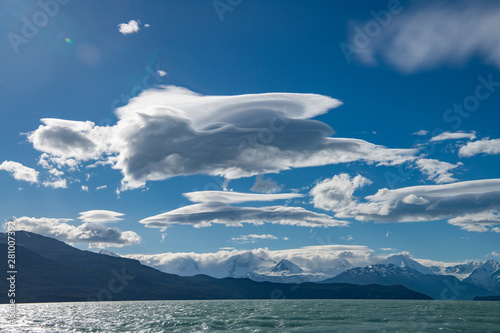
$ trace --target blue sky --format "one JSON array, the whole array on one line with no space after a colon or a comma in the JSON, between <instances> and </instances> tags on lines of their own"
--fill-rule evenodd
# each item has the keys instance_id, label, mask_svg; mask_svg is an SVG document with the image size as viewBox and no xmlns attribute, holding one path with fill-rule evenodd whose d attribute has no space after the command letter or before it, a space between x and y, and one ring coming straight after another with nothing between
<instances>
[{"instance_id":1,"label":"blue sky","mask_svg":"<svg viewBox=\"0 0 500 333\"><path fill-rule=\"evenodd\" d=\"M499 117L500 97L500 7L496 2L418 1L236 1L43 1L1 2L0 103L3 118L0 124L0 210L4 221L17 217L18 227L64 240L82 248L108 248L120 253L215 252L223 248L250 249L265 247L276 250L331 244L364 246L380 253L410 252L414 257L441 260L482 259L500 251ZM224 191L230 194L221 199L220 194L206 191ZM195 192L193 201L183 194Z\"/></svg>"}]
</instances>

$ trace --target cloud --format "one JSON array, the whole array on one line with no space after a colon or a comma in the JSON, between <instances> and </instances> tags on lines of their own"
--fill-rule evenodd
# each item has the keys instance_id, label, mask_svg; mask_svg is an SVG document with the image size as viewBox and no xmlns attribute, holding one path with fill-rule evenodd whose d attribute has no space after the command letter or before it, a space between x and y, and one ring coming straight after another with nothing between
<instances>
[{"instance_id":1,"label":"cloud","mask_svg":"<svg viewBox=\"0 0 500 333\"><path fill-rule=\"evenodd\" d=\"M435 136L430 139L431 142L435 142L449 140L454 140L465 139L472 140L476 138L475 132L468 132L470 133L464 132L449 132L447 131Z\"/></svg>"},{"instance_id":2,"label":"cloud","mask_svg":"<svg viewBox=\"0 0 500 333\"><path fill-rule=\"evenodd\" d=\"M273 193L281 191L284 185L280 185L276 182L270 178L266 178L261 175L256 176L255 184L252 186L251 191L255 192L268 193Z\"/></svg>"},{"instance_id":3,"label":"cloud","mask_svg":"<svg viewBox=\"0 0 500 333\"><path fill-rule=\"evenodd\" d=\"M175 224L187 225L191 225L195 227L207 227L213 224L224 224L227 226L242 226L244 222L256 225L261 225L265 223L311 227L323 227L346 226L349 222L335 220L331 217L327 215L313 212L300 207L273 206L257 207L233 207L225 203L219 202L209 202L207 203L195 204L143 219L139 222L150 228L159 228L164 229Z\"/></svg>"},{"instance_id":4,"label":"cloud","mask_svg":"<svg viewBox=\"0 0 500 333\"><path fill-rule=\"evenodd\" d=\"M470 60L480 58L485 62L500 68L500 5L493 1L440 1L429 5L421 5L414 3L414 6L407 9L402 13L392 17L392 21L387 26L380 28L380 33L369 41L366 47L358 55L362 61L372 64L382 60L390 64L400 71L407 73L434 68L444 65L461 65ZM356 45L354 38L352 43Z\"/></svg>"},{"instance_id":5,"label":"cloud","mask_svg":"<svg viewBox=\"0 0 500 333\"><path fill-rule=\"evenodd\" d=\"M233 203L239 203L257 201L263 201L286 200L305 196L303 194L295 193L266 194L244 193L238 192L218 191L200 191L196 192L190 192L182 194L192 202L199 203L217 202L230 204Z\"/></svg>"},{"instance_id":6,"label":"cloud","mask_svg":"<svg viewBox=\"0 0 500 333\"><path fill-rule=\"evenodd\" d=\"M48 237L52 237L64 242L75 243L83 243L87 244L92 248L121 247L130 245L139 244L141 240L140 236L134 232L130 231L122 231L117 228L110 228L98 223L85 223L76 227L68 223L67 219L23 217L16 219L16 230L23 230L43 235Z\"/></svg>"},{"instance_id":7,"label":"cloud","mask_svg":"<svg viewBox=\"0 0 500 333\"><path fill-rule=\"evenodd\" d=\"M231 241L241 244L255 243L260 240L275 240L279 239L275 236L270 234L251 234L247 235L242 235L238 237L232 237Z\"/></svg>"},{"instance_id":8,"label":"cloud","mask_svg":"<svg viewBox=\"0 0 500 333\"><path fill-rule=\"evenodd\" d=\"M313 94L273 93L230 96L203 96L182 88L169 86L145 91L117 110L118 123L113 126L97 126L93 123L52 119L42 119L43 125L28 135L28 139L36 149L53 157L81 161L97 160L110 163L123 174L122 190L144 187L147 181L157 181L181 175L205 174L234 179L296 168L353 162L357 161L379 165L397 165L414 160L418 149L391 149L358 139L330 137L334 132L327 124L310 119L342 104L338 101L329 97Z\"/></svg>"},{"instance_id":9,"label":"cloud","mask_svg":"<svg viewBox=\"0 0 500 333\"><path fill-rule=\"evenodd\" d=\"M67 180L65 179L54 179L56 180L44 181L42 184L46 187L51 187L55 189L67 188Z\"/></svg>"},{"instance_id":10,"label":"cloud","mask_svg":"<svg viewBox=\"0 0 500 333\"><path fill-rule=\"evenodd\" d=\"M488 231L487 227L491 227L497 224L500 224L500 217L497 211L482 211L484 212L467 214L454 218L453 218L448 221L450 224L458 226L465 230L471 231L484 232Z\"/></svg>"},{"instance_id":11,"label":"cloud","mask_svg":"<svg viewBox=\"0 0 500 333\"><path fill-rule=\"evenodd\" d=\"M97 191L107 189L107 185L104 185L96 187L96 190L99 190Z\"/></svg>"},{"instance_id":12,"label":"cloud","mask_svg":"<svg viewBox=\"0 0 500 333\"><path fill-rule=\"evenodd\" d=\"M449 171L463 165L460 161L456 164L453 164L432 159L426 159L422 158L418 160L417 159L416 164L424 174L428 175L427 179L435 182L439 184L452 182L458 180L452 176L454 175Z\"/></svg>"},{"instance_id":13,"label":"cloud","mask_svg":"<svg viewBox=\"0 0 500 333\"><path fill-rule=\"evenodd\" d=\"M414 186L390 190L386 188L378 190L376 194L364 197L364 202L353 201L353 203L340 206L332 206L336 218L354 218L361 221L390 222L413 222L424 221L447 220L450 224L458 226L465 230L472 231L486 231L500 223L498 216L500 209L500 179L486 179L482 180L467 181L441 185L430 185Z\"/></svg>"},{"instance_id":14,"label":"cloud","mask_svg":"<svg viewBox=\"0 0 500 333\"><path fill-rule=\"evenodd\" d=\"M132 20L131 20L127 23L122 23L118 25L119 29L119 32L124 35L135 33L139 31L140 29L139 25L140 21Z\"/></svg>"},{"instance_id":15,"label":"cloud","mask_svg":"<svg viewBox=\"0 0 500 333\"><path fill-rule=\"evenodd\" d=\"M160 77L164 77L165 76L169 74L165 71L163 70L162 70L157 70L156 72Z\"/></svg>"},{"instance_id":16,"label":"cloud","mask_svg":"<svg viewBox=\"0 0 500 333\"><path fill-rule=\"evenodd\" d=\"M78 219L79 219L85 222L95 222L99 223L116 222L122 220L121 216L124 216L124 214L112 211L106 210L89 210L91 211L80 212L79 215L80 215Z\"/></svg>"},{"instance_id":17,"label":"cloud","mask_svg":"<svg viewBox=\"0 0 500 333\"><path fill-rule=\"evenodd\" d=\"M493 155L500 154L500 139L484 139L472 142L468 142L465 146L462 146L459 150L459 157L469 157L480 154L486 154Z\"/></svg>"},{"instance_id":18,"label":"cloud","mask_svg":"<svg viewBox=\"0 0 500 333\"><path fill-rule=\"evenodd\" d=\"M20 163L12 161L8 161L6 160L0 164L0 170L2 170L10 173L13 178L17 180L24 181L32 183L38 183L38 178L39 172L34 169L25 166Z\"/></svg>"},{"instance_id":19,"label":"cloud","mask_svg":"<svg viewBox=\"0 0 500 333\"><path fill-rule=\"evenodd\" d=\"M426 199L422 197L418 197L414 194L411 194L403 198L402 202L407 204L420 205L424 205L429 203L430 202Z\"/></svg>"},{"instance_id":20,"label":"cloud","mask_svg":"<svg viewBox=\"0 0 500 333\"><path fill-rule=\"evenodd\" d=\"M355 190L371 184L370 180L360 175L358 175L351 179L351 177L347 174L343 173L332 178L326 179L316 184L309 194L312 198L312 202L316 208L320 208L326 210L334 210L355 204L355 198L352 196Z\"/></svg>"},{"instance_id":21,"label":"cloud","mask_svg":"<svg viewBox=\"0 0 500 333\"><path fill-rule=\"evenodd\" d=\"M81 187L82 191L88 192L89 189L88 186L86 186L82 185Z\"/></svg>"},{"instance_id":22,"label":"cloud","mask_svg":"<svg viewBox=\"0 0 500 333\"><path fill-rule=\"evenodd\" d=\"M497 251L493 251L489 254L492 256L500 256L500 253L496 252Z\"/></svg>"},{"instance_id":23,"label":"cloud","mask_svg":"<svg viewBox=\"0 0 500 333\"><path fill-rule=\"evenodd\" d=\"M419 131L412 133L415 135L422 136L424 136L430 133L429 132L428 130L419 130Z\"/></svg>"},{"instance_id":24,"label":"cloud","mask_svg":"<svg viewBox=\"0 0 500 333\"><path fill-rule=\"evenodd\" d=\"M340 270L332 266L337 260L348 265L341 270L350 268L349 264L362 267L377 263L383 258L374 254L372 249L365 246L355 245L324 245L322 246L310 246L294 249L278 250L272 251L266 248L260 248L252 250L235 250L231 248L213 253L165 253L148 255L144 254L136 254L124 255L126 257L138 260L142 263L172 274L185 275L205 274L219 278L226 277L228 273L228 268L234 267L233 276L243 276L249 272L254 271L258 266L271 260L278 262L282 259L286 259L300 266L305 272L318 274L318 281L339 274Z\"/></svg>"},{"instance_id":25,"label":"cloud","mask_svg":"<svg viewBox=\"0 0 500 333\"><path fill-rule=\"evenodd\" d=\"M107 153L111 153L111 143L110 138L112 134L112 128L108 126L97 126L92 122L73 121L57 119L46 118L41 120L43 124L36 130L28 134L28 141L32 143L35 149L44 152L41 157L39 164L44 165L48 167L55 162L61 166L77 164L76 161L84 161L96 159Z\"/></svg>"}]
</instances>

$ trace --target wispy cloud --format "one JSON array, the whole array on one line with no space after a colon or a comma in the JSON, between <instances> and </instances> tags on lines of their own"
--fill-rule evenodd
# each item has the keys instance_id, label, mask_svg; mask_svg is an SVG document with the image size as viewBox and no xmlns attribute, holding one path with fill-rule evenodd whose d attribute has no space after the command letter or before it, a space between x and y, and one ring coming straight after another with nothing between
<instances>
[{"instance_id":1,"label":"wispy cloud","mask_svg":"<svg viewBox=\"0 0 500 333\"><path fill-rule=\"evenodd\" d=\"M199 203L215 202L228 203L226 204L237 203L249 202L266 201L285 200L302 197L305 195L298 193L291 193L269 194L262 194L248 193L225 191L200 191L196 192L190 192L182 194L192 202Z\"/></svg>"},{"instance_id":2,"label":"wispy cloud","mask_svg":"<svg viewBox=\"0 0 500 333\"><path fill-rule=\"evenodd\" d=\"M34 169L25 166L20 163L12 161L4 161L0 166L0 170L2 170L10 173L13 178L17 180L24 181L32 183L38 183L38 178L39 172Z\"/></svg>"},{"instance_id":3,"label":"wispy cloud","mask_svg":"<svg viewBox=\"0 0 500 333\"><path fill-rule=\"evenodd\" d=\"M45 181L42 183L45 187L51 187L55 189L58 189L67 188L67 180L65 179L55 179L51 180Z\"/></svg>"},{"instance_id":4,"label":"wispy cloud","mask_svg":"<svg viewBox=\"0 0 500 333\"><path fill-rule=\"evenodd\" d=\"M362 60L370 64L383 60L403 72L413 72L445 65L460 65L472 59L478 58L500 69L500 5L493 1L438 1L423 5L415 3L399 15L392 18L392 22L379 33L359 55Z\"/></svg>"},{"instance_id":5,"label":"wispy cloud","mask_svg":"<svg viewBox=\"0 0 500 333\"><path fill-rule=\"evenodd\" d=\"M279 238L275 236L270 234L250 234L248 235L242 235L238 237L232 237L231 241L241 244L255 243L260 240L276 240Z\"/></svg>"},{"instance_id":6,"label":"wispy cloud","mask_svg":"<svg viewBox=\"0 0 500 333\"><path fill-rule=\"evenodd\" d=\"M259 174L256 178L255 182L251 189L251 191L255 192L268 193L273 193L281 191L284 185L280 185L276 182L270 178L267 178Z\"/></svg>"},{"instance_id":7,"label":"wispy cloud","mask_svg":"<svg viewBox=\"0 0 500 333\"><path fill-rule=\"evenodd\" d=\"M120 218L125 214L107 210L89 210L91 211L80 212L79 215L80 215L78 219L79 219L85 222L95 222L99 223L116 222L124 219Z\"/></svg>"},{"instance_id":8,"label":"wispy cloud","mask_svg":"<svg viewBox=\"0 0 500 333\"><path fill-rule=\"evenodd\" d=\"M439 161L434 159L429 159L421 158L415 162L422 172L428 176L427 179L435 182L439 184L444 183L448 183L453 182L457 180L450 171L464 165L460 162L453 164L446 162Z\"/></svg>"},{"instance_id":9,"label":"wispy cloud","mask_svg":"<svg viewBox=\"0 0 500 333\"><path fill-rule=\"evenodd\" d=\"M430 139L431 142L435 142L449 140L454 140L465 139L472 140L476 138L475 132L449 132L447 131L435 136Z\"/></svg>"}]
</instances>

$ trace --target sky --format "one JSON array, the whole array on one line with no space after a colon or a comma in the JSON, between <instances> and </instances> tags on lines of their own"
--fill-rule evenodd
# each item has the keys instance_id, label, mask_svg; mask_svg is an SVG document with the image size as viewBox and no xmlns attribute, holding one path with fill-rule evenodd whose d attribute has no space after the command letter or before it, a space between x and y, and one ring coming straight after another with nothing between
<instances>
[{"instance_id":1,"label":"sky","mask_svg":"<svg viewBox=\"0 0 500 333\"><path fill-rule=\"evenodd\" d=\"M212 253L220 251L266 249L272 251L291 251L320 246L335 252L358 248L382 255L405 252L416 258L446 261L498 258L500 233L500 4L495 1L289 1L234 0L140 1L48 0L16 2L0 1L0 142L0 212L2 221L16 221L17 228L56 238L82 249L106 249L123 254L149 254L185 252Z\"/></svg>"}]
</instances>

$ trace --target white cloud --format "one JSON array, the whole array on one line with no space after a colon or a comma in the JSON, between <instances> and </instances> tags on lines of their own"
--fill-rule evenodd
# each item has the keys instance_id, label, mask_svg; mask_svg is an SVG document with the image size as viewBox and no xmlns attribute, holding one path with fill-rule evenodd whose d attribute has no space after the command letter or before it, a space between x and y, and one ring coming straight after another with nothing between
<instances>
[{"instance_id":1,"label":"white cloud","mask_svg":"<svg viewBox=\"0 0 500 333\"><path fill-rule=\"evenodd\" d=\"M465 146L462 146L459 150L459 157L469 157L480 154L486 154L493 155L500 154L500 139L484 139L472 142L468 142Z\"/></svg>"},{"instance_id":2,"label":"white cloud","mask_svg":"<svg viewBox=\"0 0 500 333\"><path fill-rule=\"evenodd\" d=\"M97 191L107 189L107 185L104 185L96 187L96 190L99 190Z\"/></svg>"},{"instance_id":3,"label":"white cloud","mask_svg":"<svg viewBox=\"0 0 500 333\"><path fill-rule=\"evenodd\" d=\"M255 192L268 193L273 193L281 191L284 185L280 185L276 182L270 178L267 178L259 174L256 178L255 182L251 189L251 191Z\"/></svg>"},{"instance_id":4,"label":"white cloud","mask_svg":"<svg viewBox=\"0 0 500 333\"><path fill-rule=\"evenodd\" d=\"M234 203L253 202L258 201L267 201L284 200L303 197L303 194L295 193L266 194L244 193L238 192L222 191L200 191L196 192L190 192L182 194L192 202L199 203L203 203L216 202L225 203L229 204Z\"/></svg>"},{"instance_id":5,"label":"white cloud","mask_svg":"<svg viewBox=\"0 0 500 333\"><path fill-rule=\"evenodd\" d=\"M315 207L327 210L334 210L345 207L352 204L355 204L355 198L352 196L355 190L371 184L370 180L360 175L358 175L351 179L351 177L347 174L343 173L332 178L326 179L316 184L309 194L312 196L312 202Z\"/></svg>"},{"instance_id":6,"label":"white cloud","mask_svg":"<svg viewBox=\"0 0 500 333\"><path fill-rule=\"evenodd\" d=\"M55 179L57 180L44 181L42 184L46 187L51 187L55 189L66 188L67 188L67 180L65 179Z\"/></svg>"},{"instance_id":7,"label":"white cloud","mask_svg":"<svg viewBox=\"0 0 500 333\"><path fill-rule=\"evenodd\" d=\"M274 93L232 96L203 96L182 88L170 86L145 91L131 100L128 105L117 109L118 124L111 126L96 126L91 122L72 121L53 119L42 119L43 125L28 135L28 139L36 149L52 157L82 161L97 160L112 163L113 168L123 172L122 190L144 187L147 181L157 181L181 175L204 174L222 176L228 180L268 173L274 173L293 168L345 163L356 161L379 165L397 165L414 160L418 149L390 149L361 140L348 138L332 138L333 130L326 124L310 119L340 105L339 101L329 97L313 94Z\"/></svg>"},{"instance_id":8,"label":"white cloud","mask_svg":"<svg viewBox=\"0 0 500 333\"><path fill-rule=\"evenodd\" d=\"M227 226L240 226L244 223L259 225L266 223L312 227L323 227L346 226L349 222L335 220L330 216L309 211L301 207L271 206L259 207L232 207L225 203L217 202L209 202L207 203L195 204L143 219L140 222L151 228L160 228L164 229L175 224L190 225L197 227L207 227L213 224L224 224Z\"/></svg>"},{"instance_id":9,"label":"white cloud","mask_svg":"<svg viewBox=\"0 0 500 333\"><path fill-rule=\"evenodd\" d=\"M112 211L106 210L89 210L91 211L80 212L79 215L80 215L78 219L79 219L85 222L100 223L112 222L116 222L122 220L121 216L124 216L124 214Z\"/></svg>"},{"instance_id":10,"label":"white cloud","mask_svg":"<svg viewBox=\"0 0 500 333\"><path fill-rule=\"evenodd\" d=\"M431 142L436 142L448 140L454 140L465 139L472 140L476 138L475 132L449 132L447 131L435 136L430 139Z\"/></svg>"},{"instance_id":11,"label":"white cloud","mask_svg":"<svg viewBox=\"0 0 500 333\"><path fill-rule=\"evenodd\" d=\"M82 185L81 187L82 191L88 192L89 189L88 186L86 186Z\"/></svg>"},{"instance_id":12,"label":"white cloud","mask_svg":"<svg viewBox=\"0 0 500 333\"><path fill-rule=\"evenodd\" d=\"M492 251L490 255L495 256L500 256L500 253L496 252L497 251Z\"/></svg>"},{"instance_id":13,"label":"white cloud","mask_svg":"<svg viewBox=\"0 0 500 333\"><path fill-rule=\"evenodd\" d=\"M84 243L94 248L117 247L121 247L140 243L141 237L133 231L122 231L117 228L110 228L98 223L85 223L76 227L68 223L67 219L21 217L16 220L16 226L17 230L23 230L55 238L64 242L77 243Z\"/></svg>"},{"instance_id":14,"label":"white cloud","mask_svg":"<svg viewBox=\"0 0 500 333\"><path fill-rule=\"evenodd\" d=\"M149 28L150 26L150 24L144 24L144 27Z\"/></svg>"},{"instance_id":15,"label":"white cloud","mask_svg":"<svg viewBox=\"0 0 500 333\"><path fill-rule=\"evenodd\" d=\"M448 222L453 225L460 226L462 229L470 231L484 232L488 231L488 227L492 227L497 224L500 224L500 217L497 211L482 211L484 212L465 214L455 218L450 219Z\"/></svg>"},{"instance_id":16,"label":"white cloud","mask_svg":"<svg viewBox=\"0 0 500 333\"><path fill-rule=\"evenodd\" d=\"M428 130L420 130L412 134L420 136L424 136L430 133L429 132Z\"/></svg>"},{"instance_id":17,"label":"white cloud","mask_svg":"<svg viewBox=\"0 0 500 333\"><path fill-rule=\"evenodd\" d=\"M143 254L137 254L125 255L125 257L136 259L147 265L154 267L165 272L182 275L205 274L219 278L227 277L229 267L234 267L233 276L243 276L247 273L255 270L258 266L271 260L278 262L284 258L298 265L306 272L318 274L318 281L336 275L350 266L339 269L334 267L336 263L345 263L361 267L377 263L383 258L374 254L372 249L365 246L355 245L325 245L323 246L308 246L300 248L272 251L266 248L260 248L252 250L235 250L228 248L218 252L212 253L165 253L149 255Z\"/></svg>"},{"instance_id":18,"label":"white cloud","mask_svg":"<svg viewBox=\"0 0 500 333\"><path fill-rule=\"evenodd\" d=\"M458 180L452 176L454 175L448 171L455 169L463 164L459 161L457 164L453 164L432 159L425 159L423 158L416 161L417 166L419 167L422 172L428 176L427 179L435 182L439 184L452 182Z\"/></svg>"},{"instance_id":19,"label":"white cloud","mask_svg":"<svg viewBox=\"0 0 500 333\"><path fill-rule=\"evenodd\" d=\"M28 134L28 141L32 143L34 148L47 154L42 155L39 163L43 165L50 165L50 163L56 162L62 166L68 165L68 163L74 164L74 162L69 162L66 160L79 161L84 161L98 158L107 152L111 153L110 140L112 133L112 127L106 126L97 126L92 122L73 121L57 119L51 119L47 118L41 120L43 124L36 130ZM60 158L59 162L52 158Z\"/></svg>"},{"instance_id":20,"label":"white cloud","mask_svg":"<svg viewBox=\"0 0 500 333\"><path fill-rule=\"evenodd\" d=\"M53 168L49 170L49 172L52 176L56 177L60 177L64 175L64 172L59 170L55 168Z\"/></svg>"},{"instance_id":21,"label":"white cloud","mask_svg":"<svg viewBox=\"0 0 500 333\"><path fill-rule=\"evenodd\" d=\"M157 70L156 72L160 77L164 77L169 74L165 71L163 70Z\"/></svg>"},{"instance_id":22,"label":"white cloud","mask_svg":"<svg viewBox=\"0 0 500 333\"><path fill-rule=\"evenodd\" d=\"M411 194L403 198L402 202L407 204L422 205L428 204L430 202L426 199L421 197L417 197L415 194Z\"/></svg>"},{"instance_id":23,"label":"white cloud","mask_svg":"<svg viewBox=\"0 0 500 333\"><path fill-rule=\"evenodd\" d=\"M461 65L469 60L480 58L485 62L500 68L500 7L498 3L493 1L441 1L430 5L422 5L417 2L400 14L393 16L390 24L380 29L380 34L371 39L369 44L357 55L365 62L371 64L380 60L383 60L405 73L434 68L443 65ZM352 45L356 45L354 38Z\"/></svg>"},{"instance_id":24,"label":"white cloud","mask_svg":"<svg viewBox=\"0 0 500 333\"><path fill-rule=\"evenodd\" d=\"M386 251L393 252L398 251L396 249L392 248L381 248L382 251Z\"/></svg>"},{"instance_id":25,"label":"white cloud","mask_svg":"<svg viewBox=\"0 0 500 333\"><path fill-rule=\"evenodd\" d=\"M6 160L0 164L0 170L2 170L10 173L13 178L17 180L24 181L32 183L38 183L38 178L39 172L34 169L25 166L20 163L12 161L8 161Z\"/></svg>"},{"instance_id":26,"label":"white cloud","mask_svg":"<svg viewBox=\"0 0 500 333\"><path fill-rule=\"evenodd\" d=\"M119 28L119 32L124 35L135 33L139 31L140 29L139 24L140 22L135 20L131 20L127 23L122 23L118 25Z\"/></svg>"},{"instance_id":27,"label":"white cloud","mask_svg":"<svg viewBox=\"0 0 500 333\"><path fill-rule=\"evenodd\" d=\"M242 235L238 237L232 237L231 241L241 244L255 243L260 240L275 240L279 239L275 236L270 234L251 234L247 235Z\"/></svg>"},{"instance_id":28,"label":"white cloud","mask_svg":"<svg viewBox=\"0 0 500 333\"><path fill-rule=\"evenodd\" d=\"M355 202L334 209L336 218L354 218L361 221L390 222L410 222L444 220L465 230L472 231L485 231L500 223L498 216L500 209L500 179L486 179L480 180L459 182L442 185L432 185L414 186L391 190L386 188L378 190L376 194L365 197L365 202Z\"/></svg>"}]
</instances>

